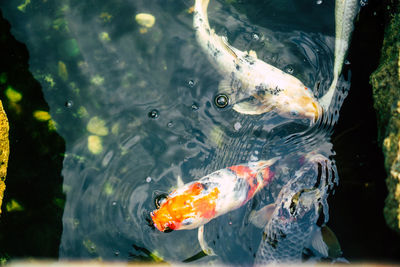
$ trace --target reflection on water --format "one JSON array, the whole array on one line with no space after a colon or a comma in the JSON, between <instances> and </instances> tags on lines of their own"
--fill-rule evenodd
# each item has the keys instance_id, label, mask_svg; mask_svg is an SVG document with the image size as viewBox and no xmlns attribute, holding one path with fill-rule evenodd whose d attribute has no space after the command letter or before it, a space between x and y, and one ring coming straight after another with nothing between
<instances>
[{"instance_id":1,"label":"reflection on water","mask_svg":"<svg viewBox=\"0 0 400 267\"><path fill-rule=\"evenodd\" d=\"M12 22L14 36L26 43L30 53L30 70L41 85L58 133L66 140L66 150L62 171L66 200L63 218L63 228L59 253L59 258L100 258L108 260L157 260L159 256L167 261L182 261L199 252L196 231L176 231L168 234L162 233L148 226L148 213L154 209L154 197L175 187L178 174L186 183L228 166L279 156L283 157L280 177L242 208L215 219L206 225L205 238L219 256L201 258L198 262L218 261L236 263L253 262L263 233L249 223L249 213L276 200L282 187L294 177L304 158L309 152L318 153L331 160L334 155L329 138L338 117L338 111L347 93L348 82L343 80L333 109L325 115L323 122L309 129L305 122L288 120L271 113L263 116L247 116L238 114L229 107L221 109L215 106L214 99L221 78L212 67L195 41L190 10L191 3L184 1L101 1L70 1L58 2L50 1L32 2L20 7L13 1L0 4L5 16ZM218 33L227 35L230 43L242 50L255 50L260 58L297 77L321 96L330 85L333 60L334 8L331 3L297 0L295 5L285 4L262 3L271 9L272 17L261 19L256 11L242 12L247 6L236 2L233 6L222 1L211 1L209 15L211 23ZM136 23L135 14L144 12L151 13L156 19L153 27L146 28ZM312 10L304 19L304 10ZM258 2L248 6L259 6Z\"/></svg>"}]
</instances>

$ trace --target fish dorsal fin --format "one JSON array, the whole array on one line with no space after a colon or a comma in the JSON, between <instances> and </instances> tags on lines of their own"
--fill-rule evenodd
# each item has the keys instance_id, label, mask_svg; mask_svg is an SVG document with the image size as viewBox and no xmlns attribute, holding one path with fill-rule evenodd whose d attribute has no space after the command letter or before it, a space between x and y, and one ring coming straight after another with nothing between
<instances>
[{"instance_id":1,"label":"fish dorsal fin","mask_svg":"<svg viewBox=\"0 0 400 267\"><path fill-rule=\"evenodd\" d=\"M271 218L276 207L275 203L273 203L268 205L267 205L257 211L252 211L249 216L249 221L255 226L259 228L264 228L265 226Z\"/></svg>"}]
</instances>

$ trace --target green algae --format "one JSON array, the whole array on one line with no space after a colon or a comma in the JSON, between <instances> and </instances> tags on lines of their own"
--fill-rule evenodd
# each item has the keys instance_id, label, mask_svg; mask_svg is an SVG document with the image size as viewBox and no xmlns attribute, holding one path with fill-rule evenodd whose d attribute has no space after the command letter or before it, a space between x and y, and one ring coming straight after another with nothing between
<instances>
[{"instance_id":1,"label":"green algae","mask_svg":"<svg viewBox=\"0 0 400 267\"><path fill-rule=\"evenodd\" d=\"M385 36L381 53L381 57L380 64L376 71L371 75L370 82L373 88L374 107L377 113L378 129L378 140L382 147L385 158L385 168L388 175L386 182L388 189L388 195L385 202L384 215L387 223L391 228L400 232L400 55L400 14L394 15L385 32Z\"/></svg>"}]
</instances>

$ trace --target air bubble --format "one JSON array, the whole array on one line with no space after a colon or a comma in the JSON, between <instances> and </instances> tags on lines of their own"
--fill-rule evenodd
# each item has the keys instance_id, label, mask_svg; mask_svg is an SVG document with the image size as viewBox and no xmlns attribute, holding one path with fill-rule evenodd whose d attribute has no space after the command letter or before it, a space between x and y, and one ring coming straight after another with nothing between
<instances>
[{"instance_id":1,"label":"air bubble","mask_svg":"<svg viewBox=\"0 0 400 267\"><path fill-rule=\"evenodd\" d=\"M195 111L199 109L198 105L195 103L193 103L191 107L193 111Z\"/></svg>"},{"instance_id":2,"label":"air bubble","mask_svg":"<svg viewBox=\"0 0 400 267\"><path fill-rule=\"evenodd\" d=\"M115 256L119 256L120 254L120 252L119 251L115 251L114 254Z\"/></svg>"},{"instance_id":3,"label":"air bubble","mask_svg":"<svg viewBox=\"0 0 400 267\"><path fill-rule=\"evenodd\" d=\"M285 72L287 72L289 74L293 74L294 72L294 68L293 67L289 65L290 66L286 66L285 68Z\"/></svg>"},{"instance_id":4,"label":"air bubble","mask_svg":"<svg viewBox=\"0 0 400 267\"><path fill-rule=\"evenodd\" d=\"M316 3L318 5L320 5L324 2L321 0L317 0Z\"/></svg>"},{"instance_id":5,"label":"air bubble","mask_svg":"<svg viewBox=\"0 0 400 267\"><path fill-rule=\"evenodd\" d=\"M257 33L253 33L252 35L252 39L255 41L259 41L260 38L258 34Z\"/></svg>"},{"instance_id":6,"label":"air bubble","mask_svg":"<svg viewBox=\"0 0 400 267\"><path fill-rule=\"evenodd\" d=\"M363 7L367 5L368 4L368 0L360 0L360 4L362 8Z\"/></svg>"},{"instance_id":7,"label":"air bubble","mask_svg":"<svg viewBox=\"0 0 400 267\"><path fill-rule=\"evenodd\" d=\"M173 126L173 122L171 120L169 123L168 121L167 127L171 128Z\"/></svg>"},{"instance_id":8,"label":"air bubble","mask_svg":"<svg viewBox=\"0 0 400 267\"><path fill-rule=\"evenodd\" d=\"M352 63L348 60L345 60L344 64L346 65L350 65Z\"/></svg>"},{"instance_id":9,"label":"air bubble","mask_svg":"<svg viewBox=\"0 0 400 267\"><path fill-rule=\"evenodd\" d=\"M159 117L159 113L158 110L154 109L155 110L150 111L148 114L149 117L153 119L155 119Z\"/></svg>"},{"instance_id":10,"label":"air bubble","mask_svg":"<svg viewBox=\"0 0 400 267\"><path fill-rule=\"evenodd\" d=\"M188 83L189 87L193 87L195 84L196 83L192 80L189 80Z\"/></svg>"},{"instance_id":11,"label":"air bubble","mask_svg":"<svg viewBox=\"0 0 400 267\"><path fill-rule=\"evenodd\" d=\"M115 202L114 200L112 203L112 206L116 206L117 204L116 200Z\"/></svg>"},{"instance_id":12,"label":"air bubble","mask_svg":"<svg viewBox=\"0 0 400 267\"><path fill-rule=\"evenodd\" d=\"M152 179L151 177L147 177L146 180L147 183L150 183Z\"/></svg>"},{"instance_id":13,"label":"air bubble","mask_svg":"<svg viewBox=\"0 0 400 267\"><path fill-rule=\"evenodd\" d=\"M223 108L227 106L229 101L227 96L224 94L219 94L221 95L217 95L214 100L215 105L219 108Z\"/></svg>"},{"instance_id":14,"label":"air bubble","mask_svg":"<svg viewBox=\"0 0 400 267\"><path fill-rule=\"evenodd\" d=\"M65 107L70 108L73 106L73 101L71 100L69 100L65 102Z\"/></svg>"}]
</instances>

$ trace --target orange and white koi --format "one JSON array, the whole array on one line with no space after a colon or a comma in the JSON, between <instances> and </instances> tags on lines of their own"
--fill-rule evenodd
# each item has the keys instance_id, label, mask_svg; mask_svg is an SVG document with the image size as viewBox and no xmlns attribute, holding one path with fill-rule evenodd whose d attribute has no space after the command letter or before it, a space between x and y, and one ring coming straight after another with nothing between
<instances>
[{"instance_id":1,"label":"orange and white koi","mask_svg":"<svg viewBox=\"0 0 400 267\"><path fill-rule=\"evenodd\" d=\"M185 184L172 192L164 199L159 203L159 208L150 213L154 226L159 230L163 232L168 232L174 230L192 229L199 228L199 239L201 246L205 252L210 251L207 247L203 240L203 225L213 219L230 211L237 209L245 204L260 190L265 186L270 183L274 176L274 171L271 169L277 158L265 161L251 162L247 164L233 166L216 171L198 180Z\"/></svg>"}]
</instances>

